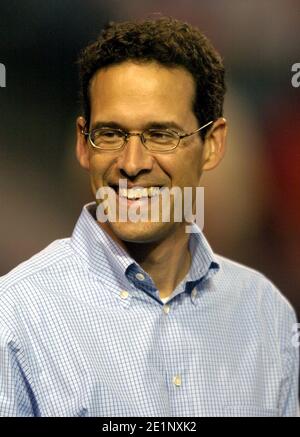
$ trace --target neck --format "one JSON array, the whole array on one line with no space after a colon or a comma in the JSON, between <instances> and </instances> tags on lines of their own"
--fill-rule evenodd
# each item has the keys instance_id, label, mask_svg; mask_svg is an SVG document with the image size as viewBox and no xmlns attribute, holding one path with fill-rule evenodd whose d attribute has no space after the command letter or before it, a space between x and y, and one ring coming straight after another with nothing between
<instances>
[{"instance_id":1,"label":"neck","mask_svg":"<svg viewBox=\"0 0 300 437\"><path fill-rule=\"evenodd\" d=\"M170 296L176 287L186 275L190 268L191 262L191 258L188 246L189 238L189 234L180 235L180 232L175 232L161 242L143 244L131 243L125 243L128 252L150 276L153 280L162 298Z\"/></svg>"},{"instance_id":2,"label":"neck","mask_svg":"<svg viewBox=\"0 0 300 437\"><path fill-rule=\"evenodd\" d=\"M191 263L191 258L189 250L189 235L185 231L185 223L181 223L178 227L161 240L156 242L142 243L127 242L119 240L106 223L101 223L101 226L110 236L115 241L147 272L152 279L160 293L160 297L167 297L171 295L173 291L189 271Z\"/></svg>"}]
</instances>

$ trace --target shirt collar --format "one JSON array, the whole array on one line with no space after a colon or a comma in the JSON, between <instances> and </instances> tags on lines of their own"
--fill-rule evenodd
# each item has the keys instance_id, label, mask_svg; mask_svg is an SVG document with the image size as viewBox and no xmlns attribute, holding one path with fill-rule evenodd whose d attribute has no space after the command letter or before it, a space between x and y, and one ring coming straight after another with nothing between
<instances>
[{"instance_id":1,"label":"shirt collar","mask_svg":"<svg viewBox=\"0 0 300 437\"><path fill-rule=\"evenodd\" d=\"M94 273L103 277L107 273L112 272L125 273L126 269L133 263L135 262L122 247L121 247L107 234L97 222L95 217L96 207L96 202L92 202L85 205L77 222L71 237L71 245L77 253L87 264L90 269Z\"/></svg>"},{"instance_id":2,"label":"shirt collar","mask_svg":"<svg viewBox=\"0 0 300 437\"><path fill-rule=\"evenodd\" d=\"M208 279L220 270L220 266L212 249L200 228L198 227L196 223L192 223L192 231L189 243L189 247L191 255L192 264L188 275L186 279L188 281L198 281L201 279Z\"/></svg>"},{"instance_id":3,"label":"shirt collar","mask_svg":"<svg viewBox=\"0 0 300 437\"><path fill-rule=\"evenodd\" d=\"M109 236L101 227L97 222L95 218L96 202L92 202L83 206L81 214L77 222L71 237L71 245L77 253L87 264L92 271L103 279L106 273L110 273L114 276L125 276L133 268L147 275L131 256ZM183 283L189 284L191 288L202 280L207 279L219 271L220 267L212 250L204 235L198 226L194 223L192 227L189 244L192 262L190 270L188 274L181 283L175 288L182 287ZM130 277L126 279L130 280Z\"/></svg>"}]
</instances>

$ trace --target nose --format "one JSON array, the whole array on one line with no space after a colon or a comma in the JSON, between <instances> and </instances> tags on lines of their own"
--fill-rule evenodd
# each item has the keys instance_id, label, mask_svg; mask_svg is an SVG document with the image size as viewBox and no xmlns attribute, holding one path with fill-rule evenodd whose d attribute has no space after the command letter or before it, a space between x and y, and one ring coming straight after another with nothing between
<instances>
[{"instance_id":1,"label":"nose","mask_svg":"<svg viewBox=\"0 0 300 437\"><path fill-rule=\"evenodd\" d=\"M145 147L142 143L140 135L136 133L131 133L127 140L121 153L118 159L118 167L121 172L132 178L138 175L139 173L151 171L153 167L153 157L149 151Z\"/></svg>"}]
</instances>

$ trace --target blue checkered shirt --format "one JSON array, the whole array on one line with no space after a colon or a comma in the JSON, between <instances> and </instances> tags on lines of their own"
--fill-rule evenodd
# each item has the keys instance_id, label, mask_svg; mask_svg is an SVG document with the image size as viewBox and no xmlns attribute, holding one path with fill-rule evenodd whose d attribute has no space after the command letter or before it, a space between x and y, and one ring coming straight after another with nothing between
<instances>
[{"instance_id":1,"label":"blue checkered shirt","mask_svg":"<svg viewBox=\"0 0 300 437\"><path fill-rule=\"evenodd\" d=\"M244 416L298 416L298 348L291 342L296 321L294 310L274 285L261 273L213 253L202 232L191 234L190 243L192 262L189 273L176 288L166 304L162 301L151 277L101 229L94 217L95 203L84 207L71 237L55 241L43 250L11 271L0 279L0 416L7 416Z\"/></svg>"}]
</instances>

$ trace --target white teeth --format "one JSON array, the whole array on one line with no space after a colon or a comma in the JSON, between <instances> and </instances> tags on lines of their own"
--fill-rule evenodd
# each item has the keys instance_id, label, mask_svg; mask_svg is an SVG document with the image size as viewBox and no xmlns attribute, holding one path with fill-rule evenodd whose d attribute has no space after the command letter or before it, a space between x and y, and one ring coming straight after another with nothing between
<instances>
[{"instance_id":1,"label":"white teeth","mask_svg":"<svg viewBox=\"0 0 300 437\"><path fill-rule=\"evenodd\" d=\"M148 195L148 189L147 188L143 188L142 190L141 188L142 193L142 197L147 197Z\"/></svg>"},{"instance_id":2,"label":"white teeth","mask_svg":"<svg viewBox=\"0 0 300 437\"><path fill-rule=\"evenodd\" d=\"M131 188L127 189L125 188L121 188L119 189L119 193L120 197L126 197L129 199L138 199L142 197L152 197L158 195L160 191L160 187L151 187L147 188Z\"/></svg>"}]
</instances>

